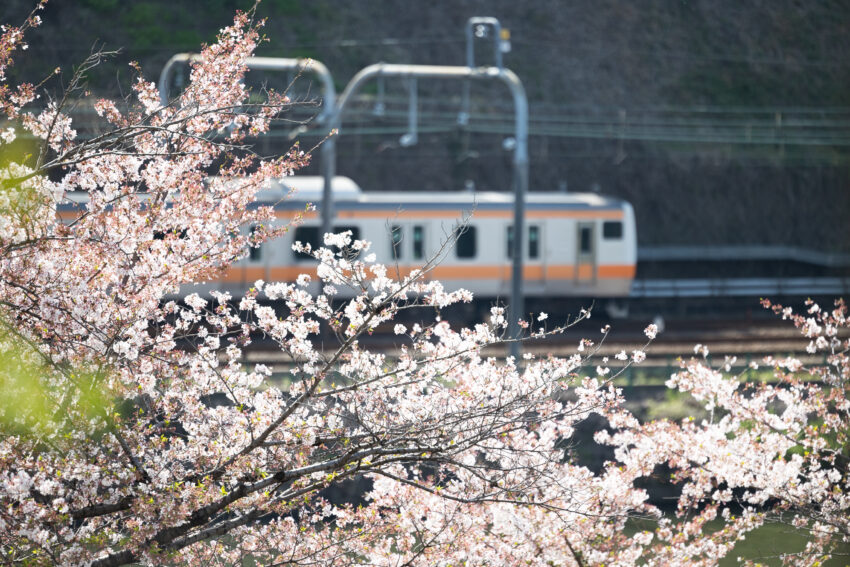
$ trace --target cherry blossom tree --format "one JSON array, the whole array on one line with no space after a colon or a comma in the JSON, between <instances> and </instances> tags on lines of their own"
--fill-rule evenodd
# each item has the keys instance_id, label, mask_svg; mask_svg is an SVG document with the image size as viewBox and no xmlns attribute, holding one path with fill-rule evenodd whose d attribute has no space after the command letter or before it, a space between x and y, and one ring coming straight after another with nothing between
<instances>
[{"instance_id":1,"label":"cherry blossom tree","mask_svg":"<svg viewBox=\"0 0 850 567\"><path fill-rule=\"evenodd\" d=\"M837 300L833 309L826 310L809 300L806 314L795 314L791 308L772 304L766 299L763 303L785 319L791 319L809 341L806 353L823 357L826 364L807 366L797 357L766 358L761 366L753 362L745 373L730 377L728 373L735 360L727 358L719 369L706 364L708 349L699 345L694 350L699 357L682 363L680 371L672 376L667 385L704 403L711 418L698 423L692 418L677 423L662 421L641 426L634 422L612 434L600 433L597 440L616 446L616 459L626 467L646 468L665 463L674 470L674 479L684 484L677 508L682 518L699 509L699 517L711 520L720 514L728 527L749 530L768 521L780 522L809 534L808 543L802 552L781 557L786 565L818 565L838 548L846 557L850 535L850 436L850 401L848 397L849 368L847 330L850 324L845 303ZM726 551L730 541L722 541L723 549L711 550L703 546L713 538L701 539L697 547L685 538L672 539L668 550L657 550L671 561L683 556L691 558ZM762 372L761 380L747 375ZM633 419L623 414L624 422Z\"/></svg>"},{"instance_id":2,"label":"cherry blossom tree","mask_svg":"<svg viewBox=\"0 0 850 567\"><path fill-rule=\"evenodd\" d=\"M757 385L694 360L686 362L668 385L707 404L713 419L641 424L626 409L613 381L622 367L645 359L644 349L589 363L597 345L585 340L572 357L494 358L485 349L503 342L507 325L503 309L494 306L489 321L456 330L438 315L443 308L472 298L423 277L434 264L398 278L349 234L325 235L325 248L295 247L315 257L321 294L311 295L308 275L293 282L258 282L246 297L190 294L179 302L168 300L181 286L214 278L255 246L287 229L273 223L273 210L251 205L269 179L290 174L308 159L296 149L278 159L259 159L246 144L248 137L263 133L289 102L277 93L255 104L240 80L260 36L253 12L239 14L194 65L188 88L168 105L160 104L154 85L138 77L128 109L104 99L93 104L103 123L102 133L79 140L65 109L99 54L80 66L64 95L31 111L40 89L6 84L4 73L38 16L35 12L22 27L3 27L0 43L0 105L11 123L1 137L6 147L23 131L42 143L36 156L0 169L0 368L0 559L8 565L242 564L499 565L715 565L748 532L769 520L781 520L812 531L808 548L787 562L812 566L848 537L848 321L843 303L826 312L812 305L806 317L787 313L811 340L810 350L829 353L825 368L807 368L794 359L768 361L777 381ZM578 424L595 412L611 425L595 438L615 448L615 459L596 472L565 457ZM666 517L650 504L640 483L665 465L683 487L676 517ZM288 359L286 384L271 379L271 367L245 364L243 348L260 335ZM399 353L392 357L365 349L360 339L378 328L393 330ZM367 486L360 503L331 502L326 490L356 477ZM540 339L564 331L541 316L525 323L531 338ZM428 313L419 324L397 316L408 309Z\"/></svg>"}]
</instances>

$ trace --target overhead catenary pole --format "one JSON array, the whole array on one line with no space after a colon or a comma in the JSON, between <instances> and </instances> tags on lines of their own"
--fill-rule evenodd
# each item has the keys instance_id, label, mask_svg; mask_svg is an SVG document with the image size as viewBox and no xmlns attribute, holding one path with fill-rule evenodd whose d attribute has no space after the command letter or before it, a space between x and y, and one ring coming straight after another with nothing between
<instances>
[{"instance_id":1,"label":"overhead catenary pole","mask_svg":"<svg viewBox=\"0 0 850 567\"><path fill-rule=\"evenodd\" d=\"M331 75L323 64L314 60L265 57L252 57L245 60L249 69L310 71L320 77L324 87L323 110L318 119L329 135L322 144L321 167L323 177L322 218L322 233L332 232L333 213L332 182L336 170L335 131L340 128L344 106L364 83L374 77L397 77L410 79L411 99L408 135L415 144L416 128L415 79L422 78L463 79L468 86L468 80L499 80L507 85L513 97L515 110L515 131L513 149L513 169L512 184L515 196L512 280L510 301L508 334L515 342L511 342L511 354L516 358L520 351L520 343L516 341L520 335L519 321L525 309L522 286L523 268L523 243L525 200L528 184L528 107L526 93L520 80L511 70L502 68L501 50L498 43L501 27L496 18L471 18L467 25L467 57L470 64L464 67L447 66L378 64L365 67L353 77L337 101ZM493 29L495 67L477 67L472 66L471 41L475 25L489 26ZM169 100L168 83L177 64L190 62L197 59L199 55L184 53L173 56L165 65L160 75L159 90L162 103L167 105ZM468 94L463 104L468 106Z\"/></svg>"},{"instance_id":2,"label":"overhead catenary pole","mask_svg":"<svg viewBox=\"0 0 850 567\"><path fill-rule=\"evenodd\" d=\"M465 30L466 38L466 65L471 68L475 67L474 39L476 35L483 36L490 27L493 43L493 54L495 67L502 70L502 51L500 47L501 25L498 19L493 17L470 17L467 22ZM464 127L468 124L470 116L470 81L464 81L461 105L461 110L458 116L458 123Z\"/></svg>"},{"instance_id":3,"label":"overhead catenary pole","mask_svg":"<svg viewBox=\"0 0 850 567\"><path fill-rule=\"evenodd\" d=\"M336 113L329 127L333 130L339 130L346 105L363 85L372 78L391 77L412 79L423 78L473 80L497 80L506 84L512 94L515 110L515 142L513 149L514 229L512 279L508 332L511 339L511 355L518 357L521 345L517 340L520 336L519 320L523 316L524 304L522 284L523 270L523 243L525 200L528 183L528 107L526 94L520 79L510 70L497 67L443 66L388 64L379 63L364 68L351 79L337 101Z\"/></svg>"},{"instance_id":4,"label":"overhead catenary pole","mask_svg":"<svg viewBox=\"0 0 850 567\"><path fill-rule=\"evenodd\" d=\"M256 70L309 72L319 77L323 86L323 100L322 111L316 119L324 128L327 136L321 145L320 167L323 179L323 187L321 213L322 233L332 232L334 214L332 192L332 182L335 175L336 163L336 138L330 125L336 115L336 93L332 77L326 66L320 62L312 59L268 57L250 57L245 60L248 68ZM161 71L158 84L161 103L165 105L169 103L169 82L178 64L186 64L199 59L199 54L181 53L171 57Z\"/></svg>"}]
</instances>

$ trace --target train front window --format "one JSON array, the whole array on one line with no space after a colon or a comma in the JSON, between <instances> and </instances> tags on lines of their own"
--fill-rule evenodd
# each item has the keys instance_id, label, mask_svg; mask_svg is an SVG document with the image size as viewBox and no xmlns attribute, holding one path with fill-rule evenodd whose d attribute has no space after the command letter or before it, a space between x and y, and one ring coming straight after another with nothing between
<instances>
[{"instance_id":1,"label":"train front window","mask_svg":"<svg viewBox=\"0 0 850 567\"><path fill-rule=\"evenodd\" d=\"M424 258L424 227L418 225L413 227L413 259L420 260Z\"/></svg>"},{"instance_id":2,"label":"train front window","mask_svg":"<svg viewBox=\"0 0 850 567\"><path fill-rule=\"evenodd\" d=\"M392 226L390 236L391 254L393 259L396 260L400 259L402 256L402 227L398 226Z\"/></svg>"},{"instance_id":3,"label":"train front window","mask_svg":"<svg viewBox=\"0 0 850 567\"><path fill-rule=\"evenodd\" d=\"M603 223L603 238L607 240L608 239L621 239L623 236L623 226L622 222L618 221L607 221Z\"/></svg>"},{"instance_id":4,"label":"train front window","mask_svg":"<svg viewBox=\"0 0 850 567\"><path fill-rule=\"evenodd\" d=\"M477 251L477 234L476 227L467 225L459 227L455 229L456 240L456 254L458 258L475 258Z\"/></svg>"}]
</instances>

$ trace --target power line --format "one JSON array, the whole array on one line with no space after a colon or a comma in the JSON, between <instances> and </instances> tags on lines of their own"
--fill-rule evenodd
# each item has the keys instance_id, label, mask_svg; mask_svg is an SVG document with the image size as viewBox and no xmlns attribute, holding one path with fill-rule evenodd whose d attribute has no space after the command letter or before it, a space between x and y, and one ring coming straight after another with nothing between
<instances>
[{"instance_id":1,"label":"power line","mask_svg":"<svg viewBox=\"0 0 850 567\"><path fill-rule=\"evenodd\" d=\"M630 54L638 54L665 59L680 59L695 62L709 62L742 63L757 65L830 67L850 67L850 60L845 59L846 53L841 53L830 59L786 58L747 55L743 56L728 54L706 55L678 50L646 49L634 48L630 46L628 50ZM621 56L620 50L610 47L597 47L590 45L584 45L571 49L571 53L596 53L608 57ZM551 41L536 39L519 39L512 39L512 43L516 45L525 45L537 49L543 46L560 51L564 45Z\"/></svg>"}]
</instances>

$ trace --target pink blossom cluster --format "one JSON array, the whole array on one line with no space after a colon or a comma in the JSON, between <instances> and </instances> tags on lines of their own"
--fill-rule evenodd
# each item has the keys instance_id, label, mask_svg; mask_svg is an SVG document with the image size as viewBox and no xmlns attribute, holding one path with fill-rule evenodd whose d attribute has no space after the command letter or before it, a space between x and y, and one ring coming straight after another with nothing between
<instances>
[{"instance_id":1,"label":"pink blossom cluster","mask_svg":"<svg viewBox=\"0 0 850 567\"><path fill-rule=\"evenodd\" d=\"M811 369L795 358L767 361L772 381L755 381L710 367L706 360L684 360L667 385L706 406L710 419L640 423L628 410L614 381L628 365L642 362L659 329L646 327L647 344L596 362L599 343L583 339L572 357L524 355L521 360L493 357L490 349L507 341L505 309L493 306L488 322L457 330L440 316L442 308L472 299L466 290L450 291L427 276L434 263L398 278L349 233L325 236L325 248L295 247L315 258L321 294L311 294L309 275L292 282L258 282L246 296L188 294L181 302L167 299L183 286L215 277L258 244L281 233L270 209L255 206L256 194L269 180L290 173L308 159L296 149L279 159L257 160L245 141L266 130L287 100L276 94L265 104L251 105L241 77L260 36L252 14L239 14L195 64L188 89L164 106L153 85L139 78L134 84L135 105L127 111L107 100L94 103L105 133L92 139L78 140L60 102L34 112L30 90L1 87L0 102L15 126L43 141L38 160L0 169L0 377L5 401L0 406L0 561L12 565L200 565L215 564L522 565L716 565L749 532L779 517L813 534L805 552L784 558L788 564L813 565L850 536L848 485L848 320L843 302L828 311L812 304L804 316L776 308L801 328L811 351L825 354L826 366ZM565 458L565 447L576 442L577 427L595 413L608 421L595 441L612 446L615 458L596 471ZM649 503L641 482L665 467L682 487L676 517L666 517ZM354 478L368 483L360 505L329 501L324 491ZM245 349L258 337L275 346L283 367L248 364ZM399 352L392 356L366 349L360 339L380 328L392 333ZM24 28L4 28L0 40L0 77L21 43ZM564 331L557 326L529 332L539 339ZM427 323L400 316L410 310L428 313ZM632 518L648 520L634 534ZM523 326L549 319L542 313Z\"/></svg>"}]
</instances>

